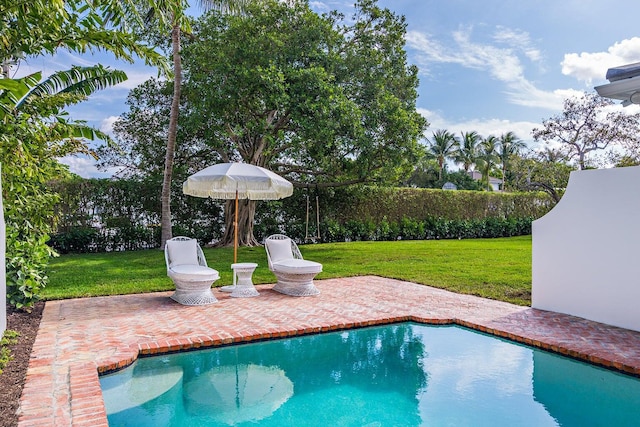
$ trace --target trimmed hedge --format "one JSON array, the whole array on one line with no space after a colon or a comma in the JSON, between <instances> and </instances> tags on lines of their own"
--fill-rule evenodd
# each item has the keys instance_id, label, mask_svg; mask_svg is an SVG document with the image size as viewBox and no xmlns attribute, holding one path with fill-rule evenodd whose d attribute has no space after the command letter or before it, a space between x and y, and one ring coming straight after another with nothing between
<instances>
[{"instance_id":1,"label":"trimmed hedge","mask_svg":"<svg viewBox=\"0 0 640 427\"><path fill-rule=\"evenodd\" d=\"M55 226L49 244L61 253L76 252L98 252L145 249L159 247L160 239L160 213L161 209L160 196L161 181L126 179L88 179L76 178L72 180L50 183L61 196L61 202L56 206ZM220 231L223 226L222 208L215 201L184 196L177 184L172 189L172 210L174 235L185 235L194 237L203 243L220 236Z\"/></svg>"},{"instance_id":2,"label":"trimmed hedge","mask_svg":"<svg viewBox=\"0 0 640 427\"><path fill-rule=\"evenodd\" d=\"M549 197L541 193L503 193L479 191L447 191L436 189L427 189L362 186L328 192L330 200L326 207L332 210L330 216L343 223L353 219L365 219L379 222L385 218L389 221L398 222L405 218L424 220L432 218L445 218L453 220L464 220L479 219L491 217L504 218L540 217L551 209L553 202Z\"/></svg>"},{"instance_id":3,"label":"trimmed hedge","mask_svg":"<svg viewBox=\"0 0 640 427\"><path fill-rule=\"evenodd\" d=\"M432 218L422 221L406 218L398 222L390 222L385 219L378 223L370 221L351 220L344 224L333 222L327 223L323 234L323 241L362 241L419 240L482 238L505 237L530 234L532 218L500 218L490 217L482 219L460 220L451 220L443 218Z\"/></svg>"},{"instance_id":4,"label":"trimmed hedge","mask_svg":"<svg viewBox=\"0 0 640 427\"><path fill-rule=\"evenodd\" d=\"M317 233L316 214L316 196L320 207L320 239L310 238L326 242L364 240L395 240L500 237L530 234L532 220L543 215L553 207L553 201L543 193L504 193L362 186L353 186L348 188L316 189L295 189L293 196L279 201L257 202L254 226L254 233L259 242L273 233L285 233L301 243ZM160 183L146 180L75 179L53 184L62 197L57 209L56 233L51 236L50 245L60 252L97 252L142 249L160 247ZM224 225L224 201L203 199L182 195L181 186L175 184L172 196L173 234L195 237L202 244L214 242L222 236ZM309 208L309 237L306 229L307 199Z\"/></svg>"}]
</instances>

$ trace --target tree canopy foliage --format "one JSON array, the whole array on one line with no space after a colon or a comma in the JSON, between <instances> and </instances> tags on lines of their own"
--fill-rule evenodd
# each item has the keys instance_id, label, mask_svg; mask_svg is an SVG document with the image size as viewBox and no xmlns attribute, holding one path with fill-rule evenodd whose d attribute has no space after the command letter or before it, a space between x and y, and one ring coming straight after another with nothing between
<instances>
[{"instance_id":1,"label":"tree canopy foliage","mask_svg":"<svg viewBox=\"0 0 640 427\"><path fill-rule=\"evenodd\" d=\"M57 161L59 157L80 152L91 153L86 143L87 139L111 140L107 135L86 125L84 121L70 119L64 108L82 101L95 91L121 82L127 78L124 73L97 65L56 72L45 78L38 72L22 78L10 78L11 67L24 58L55 53L60 48L82 53L92 50L108 50L118 58L130 61L139 56L148 63L165 67L167 61L150 46L140 42L134 33L126 30L128 26L142 24L137 11L138 1L97 0L90 2L79 0L20 0L0 3L0 62L2 69L0 76L0 162L2 166L3 196L7 234L7 298L11 305L28 310L38 298L40 289L46 284L47 279L44 271L52 252L46 244L53 219L53 206L59 196L49 187L49 181L66 175L69 171Z\"/></svg>"},{"instance_id":2,"label":"tree canopy foliage","mask_svg":"<svg viewBox=\"0 0 640 427\"><path fill-rule=\"evenodd\" d=\"M313 12L305 1L251 3L240 16L212 11L193 25L192 39L185 43L182 55L184 78L176 155L189 161L181 171L195 172L206 163L242 161L274 170L299 185L337 186L366 182L395 182L410 173L417 155L418 141L428 123L415 109L417 94L417 68L407 64L404 43L406 25L403 18L377 6L374 0L357 2L355 18L351 21L336 13L321 16ZM116 129L129 142L130 152L157 156L158 151L143 146L152 141L159 132L168 133L168 122L156 108L146 109L157 96L166 101L171 82L138 91ZM143 167L154 162L129 154L111 154L102 165L106 167L126 160L131 170L147 174L158 169ZM250 202L240 208L239 229L240 244L253 244L252 221L255 206ZM229 219L223 245L230 237L233 229ZM182 156L181 152L189 152L192 156ZM203 143L210 151L201 150Z\"/></svg>"},{"instance_id":3,"label":"tree canopy foliage","mask_svg":"<svg viewBox=\"0 0 640 427\"><path fill-rule=\"evenodd\" d=\"M143 59L147 64L159 66L168 71L166 59L151 46L141 43L134 32L130 31L134 25L143 26L141 15L137 9L139 2L133 1L94 0L90 2L83 0L18 0L0 3L0 62L5 63L18 61L30 56L36 56L55 53L59 49L66 49L81 53L98 50L110 51L118 58L132 63L136 57ZM155 5L156 1L148 0Z\"/></svg>"},{"instance_id":4,"label":"tree canopy foliage","mask_svg":"<svg viewBox=\"0 0 640 427\"><path fill-rule=\"evenodd\" d=\"M517 191L543 191L551 196L555 203L559 202L567 186L570 174L575 168L568 164L567 159L557 151L553 150L547 150L545 151L530 151L522 155L516 154L511 155L509 162L511 167L510 174L510 185Z\"/></svg>"},{"instance_id":5,"label":"tree canopy foliage","mask_svg":"<svg viewBox=\"0 0 640 427\"><path fill-rule=\"evenodd\" d=\"M114 132L119 146L103 145L97 149L98 160L97 165L99 169L104 170L111 168L116 170L116 176L126 178L135 177L148 179L162 185L167 134L173 93L171 83L156 79L150 79L130 91L127 100L128 111L122 114L114 124ZM181 185L188 175L216 162L219 158L215 152L211 150L197 132L191 126L181 126L177 138L177 146L174 170L174 181ZM180 115L184 116L187 106L183 100Z\"/></svg>"},{"instance_id":6,"label":"tree canopy foliage","mask_svg":"<svg viewBox=\"0 0 640 427\"><path fill-rule=\"evenodd\" d=\"M531 132L536 141L552 142L559 143L562 151L568 159L576 159L579 169L585 169L589 154L598 150L604 150L613 145L630 146L640 146L640 114L633 114L608 108L614 104L612 100L601 97L594 93L585 93L580 97L567 98L564 103L564 109L562 113L544 121L541 128L536 128Z\"/></svg>"},{"instance_id":7,"label":"tree canopy foliage","mask_svg":"<svg viewBox=\"0 0 640 427\"><path fill-rule=\"evenodd\" d=\"M353 22L336 13L320 16L312 11L306 2L294 2L290 5L275 1L248 7L243 15L209 14L194 26L195 40L184 48L185 93L189 108L187 119L223 161L240 160L272 169L299 183L330 185L390 180L410 171L418 141L427 124L415 107L418 81L416 67L407 64L404 40L406 25L403 18L377 6L374 0L364 0L357 3Z\"/></svg>"}]
</instances>

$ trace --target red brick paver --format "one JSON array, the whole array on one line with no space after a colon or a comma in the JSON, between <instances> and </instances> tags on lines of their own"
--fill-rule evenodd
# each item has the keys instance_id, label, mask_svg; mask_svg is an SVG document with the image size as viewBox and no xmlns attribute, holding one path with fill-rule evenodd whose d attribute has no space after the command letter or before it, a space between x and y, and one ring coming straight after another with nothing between
<instances>
[{"instance_id":1,"label":"red brick paver","mask_svg":"<svg viewBox=\"0 0 640 427\"><path fill-rule=\"evenodd\" d=\"M128 366L140 354L150 354L260 339L281 337L408 320L432 323L455 323L575 357L635 375L640 375L640 333L557 313L547 312L467 295L461 295L412 283L372 276L316 281L321 293L318 297L295 298L273 292L269 286L256 286L262 295L254 298L233 298L216 290L217 304L193 307L179 305L170 299L168 292L47 302L32 353L26 382L20 404L19 426L108 426L97 373Z\"/></svg>"}]
</instances>

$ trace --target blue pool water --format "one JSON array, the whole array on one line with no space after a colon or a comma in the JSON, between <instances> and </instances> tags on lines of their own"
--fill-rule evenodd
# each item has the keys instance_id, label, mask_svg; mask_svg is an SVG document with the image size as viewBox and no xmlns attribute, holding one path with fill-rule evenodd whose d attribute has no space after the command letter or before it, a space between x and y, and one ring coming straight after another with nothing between
<instances>
[{"instance_id":1,"label":"blue pool water","mask_svg":"<svg viewBox=\"0 0 640 427\"><path fill-rule=\"evenodd\" d=\"M404 323L138 359L130 368L100 378L110 426L369 426L640 426L640 379L598 368L587 364L455 326L437 326Z\"/></svg>"}]
</instances>

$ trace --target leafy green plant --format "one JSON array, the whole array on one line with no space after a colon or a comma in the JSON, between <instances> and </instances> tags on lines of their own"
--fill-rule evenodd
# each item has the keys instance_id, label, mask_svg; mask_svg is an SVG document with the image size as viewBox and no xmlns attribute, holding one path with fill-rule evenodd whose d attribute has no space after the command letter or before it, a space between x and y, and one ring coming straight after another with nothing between
<instances>
[{"instance_id":1,"label":"leafy green plant","mask_svg":"<svg viewBox=\"0 0 640 427\"><path fill-rule=\"evenodd\" d=\"M52 247L60 253L65 254L72 252L79 253L91 252L91 248L95 243L98 237L99 233L96 228L79 226L71 228L69 231L52 235L48 243Z\"/></svg>"},{"instance_id":2,"label":"leafy green plant","mask_svg":"<svg viewBox=\"0 0 640 427\"><path fill-rule=\"evenodd\" d=\"M79 122L67 120L64 107L83 101L91 93L98 89L126 80L124 73L99 66L89 67L74 67L70 70L57 72L43 79L40 72L20 79L0 79L0 161L3 165L2 172L3 195L7 236L7 300L14 306L28 311L38 299L41 289L46 285L47 279L44 270L54 251L47 245L54 215L54 205L60 198L49 186L50 181L68 175L68 170L56 160L70 153L88 152L85 139L99 138L109 140L108 136Z\"/></svg>"},{"instance_id":3,"label":"leafy green plant","mask_svg":"<svg viewBox=\"0 0 640 427\"><path fill-rule=\"evenodd\" d=\"M8 363L12 360L11 352L9 346L17 343L19 334L18 332L11 330L5 330L3 337L0 340L0 374L2 374L4 369Z\"/></svg>"}]
</instances>

